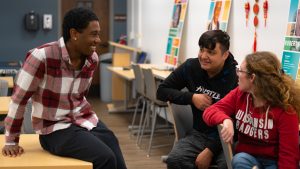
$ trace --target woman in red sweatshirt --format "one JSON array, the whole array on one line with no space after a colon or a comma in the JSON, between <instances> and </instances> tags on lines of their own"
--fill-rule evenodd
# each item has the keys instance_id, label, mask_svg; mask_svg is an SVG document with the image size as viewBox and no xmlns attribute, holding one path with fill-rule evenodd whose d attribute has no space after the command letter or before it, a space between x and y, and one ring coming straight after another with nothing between
<instances>
[{"instance_id":1,"label":"woman in red sweatshirt","mask_svg":"<svg viewBox=\"0 0 300 169\"><path fill-rule=\"evenodd\" d=\"M284 169L294 169L298 168L299 162L299 149L298 132L300 105L300 87L291 78L282 71L280 62L275 55L269 52L257 52L252 54L247 55L245 59L237 70L237 74L239 78L239 87L233 90L221 100L205 110L203 118L206 123L211 126L222 124L224 126L221 132L222 139L226 142L231 142L234 134L234 128L233 121L235 122L236 131L238 131L238 142L235 149L235 154L232 162L233 168L240 169L250 169L255 166L261 169L271 169L275 168ZM235 117L233 120L230 117Z\"/></svg>"}]
</instances>

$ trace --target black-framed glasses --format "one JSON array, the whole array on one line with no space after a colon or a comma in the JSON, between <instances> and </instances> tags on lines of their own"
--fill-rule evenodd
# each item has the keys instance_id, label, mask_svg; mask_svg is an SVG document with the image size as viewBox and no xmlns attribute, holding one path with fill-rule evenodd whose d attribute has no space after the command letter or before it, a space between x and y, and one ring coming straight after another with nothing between
<instances>
[{"instance_id":1,"label":"black-framed glasses","mask_svg":"<svg viewBox=\"0 0 300 169\"><path fill-rule=\"evenodd\" d=\"M251 73L247 71L241 70L240 68L236 68L236 72L237 74L241 73L245 73L250 75Z\"/></svg>"}]
</instances>

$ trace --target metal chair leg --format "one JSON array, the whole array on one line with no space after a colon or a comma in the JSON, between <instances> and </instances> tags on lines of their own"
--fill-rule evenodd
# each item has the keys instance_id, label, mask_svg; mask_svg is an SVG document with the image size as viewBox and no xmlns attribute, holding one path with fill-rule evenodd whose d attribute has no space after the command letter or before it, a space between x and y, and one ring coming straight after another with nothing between
<instances>
[{"instance_id":1,"label":"metal chair leg","mask_svg":"<svg viewBox=\"0 0 300 169\"><path fill-rule=\"evenodd\" d=\"M153 136L155 131L157 116L156 106L154 106L152 123L151 133L149 142L148 149L147 157L150 157L150 154L152 146ZM158 112L160 111L160 107L158 107Z\"/></svg>"},{"instance_id":2,"label":"metal chair leg","mask_svg":"<svg viewBox=\"0 0 300 169\"><path fill-rule=\"evenodd\" d=\"M150 110L151 111L149 107L151 107L151 105L149 104L147 104L147 108L146 113L144 118L143 114L140 119L140 123L139 128L137 139L137 143L138 147L140 145L144 134L145 128L147 122L147 118L149 117Z\"/></svg>"},{"instance_id":3,"label":"metal chair leg","mask_svg":"<svg viewBox=\"0 0 300 169\"><path fill-rule=\"evenodd\" d=\"M145 101L146 103L145 102L146 106L145 104L146 108L146 113L144 110L141 114L139 125L139 127L136 138L136 145L139 146L140 144L140 139L141 135L144 131L143 130L143 122L144 122L147 115L149 104L147 102L149 101Z\"/></svg>"},{"instance_id":4,"label":"metal chair leg","mask_svg":"<svg viewBox=\"0 0 300 169\"><path fill-rule=\"evenodd\" d=\"M141 101L143 96L139 96L136 103L135 108L135 109L132 120L131 124L131 128L128 129L131 130L135 123L136 116L138 111L138 109L140 102Z\"/></svg>"},{"instance_id":5,"label":"metal chair leg","mask_svg":"<svg viewBox=\"0 0 300 169\"><path fill-rule=\"evenodd\" d=\"M141 112L142 114L144 110L145 100L144 102L144 97L142 96L140 96L137 101L135 111L133 115L131 126L129 126L130 133L130 137L132 137L134 132L137 130L138 130L139 126L136 127L135 123L138 110L139 110L139 105L141 101L143 103L142 112Z\"/></svg>"}]
</instances>

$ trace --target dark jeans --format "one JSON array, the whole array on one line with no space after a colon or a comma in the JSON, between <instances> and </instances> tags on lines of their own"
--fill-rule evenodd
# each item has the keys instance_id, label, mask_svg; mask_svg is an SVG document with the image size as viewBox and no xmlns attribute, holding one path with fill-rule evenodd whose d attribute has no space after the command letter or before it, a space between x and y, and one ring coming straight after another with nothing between
<instances>
[{"instance_id":1,"label":"dark jeans","mask_svg":"<svg viewBox=\"0 0 300 169\"><path fill-rule=\"evenodd\" d=\"M112 131L107 128L103 122L99 121L96 127L89 131L86 129L79 126L73 125L66 129L56 131L47 135L41 135L39 136L41 146L46 150L55 155L69 157L86 161L93 163L93 169L126 169L126 166L119 145L118 141Z\"/></svg>"},{"instance_id":2,"label":"dark jeans","mask_svg":"<svg viewBox=\"0 0 300 169\"><path fill-rule=\"evenodd\" d=\"M194 130L192 130L187 136L179 140L168 155L168 157L166 161L168 169L196 169L195 161L199 153L203 151L206 147L206 143L210 141L206 135ZM214 156L212 163L216 164L218 167L218 169L227 169L227 166L225 158L223 151L221 151L218 155Z\"/></svg>"}]
</instances>

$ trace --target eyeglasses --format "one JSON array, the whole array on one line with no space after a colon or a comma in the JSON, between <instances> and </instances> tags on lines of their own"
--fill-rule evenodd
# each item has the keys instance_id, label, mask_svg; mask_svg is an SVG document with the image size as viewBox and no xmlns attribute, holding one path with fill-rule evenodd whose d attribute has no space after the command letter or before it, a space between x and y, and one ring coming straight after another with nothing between
<instances>
[{"instance_id":1,"label":"eyeglasses","mask_svg":"<svg viewBox=\"0 0 300 169\"><path fill-rule=\"evenodd\" d=\"M247 71L241 70L240 68L236 68L236 72L237 74L241 73L245 73L250 75L251 73Z\"/></svg>"}]
</instances>

